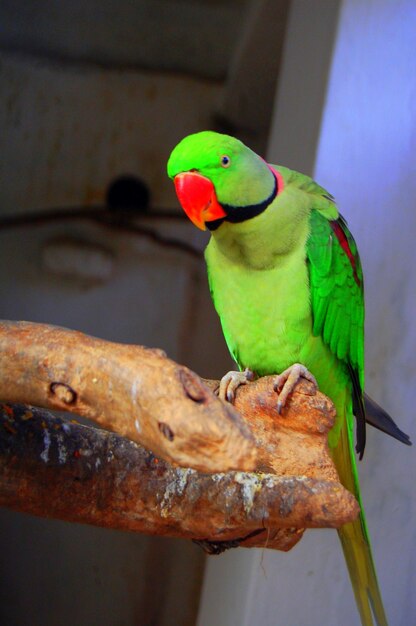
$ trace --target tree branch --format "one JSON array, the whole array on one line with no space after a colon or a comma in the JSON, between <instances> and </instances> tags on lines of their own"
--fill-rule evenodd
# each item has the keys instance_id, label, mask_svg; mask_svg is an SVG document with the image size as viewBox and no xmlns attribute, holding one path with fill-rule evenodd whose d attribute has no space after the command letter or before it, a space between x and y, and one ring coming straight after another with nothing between
<instances>
[{"instance_id":1,"label":"tree branch","mask_svg":"<svg viewBox=\"0 0 416 626\"><path fill-rule=\"evenodd\" d=\"M234 545L259 546L288 550L301 538L304 527L337 527L356 518L359 509L356 500L340 483L328 450L327 435L336 414L330 401L304 381L300 383L280 416L277 412L272 376L263 378L238 389L234 408L218 399L212 392L218 381L203 381L193 372L169 360L161 351L106 342L72 331L36 324L7 322L0 324L0 398L12 402L22 402L66 410L85 415L121 434L116 434L69 422L28 406L4 404L0 413L0 504L33 514L153 534L192 538L212 553ZM120 435L139 441L146 449Z\"/></svg>"},{"instance_id":2,"label":"tree branch","mask_svg":"<svg viewBox=\"0 0 416 626\"><path fill-rule=\"evenodd\" d=\"M68 411L84 416L139 443L172 463L209 472L235 469L248 470L254 468L256 451L250 430L233 407L220 401L195 373L167 358L162 351L133 345L117 344L58 327L24 322L0 322L0 398L5 401L26 403L47 408Z\"/></svg>"},{"instance_id":3,"label":"tree branch","mask_svg":"<svg viewBox=\"0 0 416 626\"><path fill-rule=\"evenodd\" d=\"M207 549L220 551L222 542L236 541L243 545L272 547L285 550L290 549L303 535L297 528L326 526L332 527L349 520L356 512L356 501L336 482L311 478L239 472L204 474L189 468L175 468L145 449L119 435L66 421L45 411L24 405L2 404L0 408L0 504L16 510L37 515L150 534L174 536L204 541Z\"/></svg>"}]
</instances>

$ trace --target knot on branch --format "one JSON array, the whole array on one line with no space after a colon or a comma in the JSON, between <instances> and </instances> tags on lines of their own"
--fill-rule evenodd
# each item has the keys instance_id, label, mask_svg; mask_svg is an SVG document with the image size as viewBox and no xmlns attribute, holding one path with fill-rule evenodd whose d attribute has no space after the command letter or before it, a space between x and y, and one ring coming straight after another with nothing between
<instances>
[{"instance_id":1,"label":"knot on branch","mask_svg":"<svg viewBox=\"0 0 416 626\"><path fill-rule=\"evenodd\" d=\"M50 393L60 402L67 406L75 404L77 400L77 394L75 390L71 388L68 384L60 382L52 382L50 385Z\"/></svg>"}]
</instances>

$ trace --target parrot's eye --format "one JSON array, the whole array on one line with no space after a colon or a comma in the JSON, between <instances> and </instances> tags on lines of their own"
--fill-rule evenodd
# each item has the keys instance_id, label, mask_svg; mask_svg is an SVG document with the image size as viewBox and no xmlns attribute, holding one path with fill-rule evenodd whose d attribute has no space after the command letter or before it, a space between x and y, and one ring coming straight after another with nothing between
<instances>
[{"instance_id":1,"label":"parrot's eye","mask_svg":"<svg viewBox=\"0 0 416 626\"><path fill-rule=\"evenodd\" d=\"M229 167L231 163L230 157L226 155L222 155L220 159L221 166L225 168Z\"/></svg>"}]
</instances>

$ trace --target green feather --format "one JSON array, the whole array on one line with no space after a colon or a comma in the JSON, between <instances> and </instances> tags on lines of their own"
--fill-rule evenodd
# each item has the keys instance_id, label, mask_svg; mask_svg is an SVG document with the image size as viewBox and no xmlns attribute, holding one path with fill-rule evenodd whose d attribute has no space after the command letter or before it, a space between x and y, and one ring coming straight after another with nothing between
<instances>
[{"instance_id":1,"label":"green feather","mask_svg":"<svg viewBox=\"0 0 416 626\"><path fill-rule=\"evenodd\" d=\"M275 199L261 214L239 223L224 221L213 233L205 254L212 297L221 322L227 344L240 368L248 367L260 375L279 373L295 362L301 362L315 375L322 391L332 398L337 410L337 418L329 437L329 443L342 482L361 502L354 450L354 427L353 406L363 411L364 365L364 311L362 271L356 245L343 218L339 214L333 197L309 177L280 166L273 166L283 182ZM242 207L264 202L270 195L274 183L269 166L242 143L228 136L205 132L186 137L173 151L168 164L168 173L172 178L183 171L196 170L212 181L219 203L231 207ZM372 613L380 626L387 625L372 558L364 512L362 507L359 520L341 528L339 533L363 626L373 625ZM225 169L220 165L220 155L230 156L230 166Z\"/></svg>"}]
</instances>

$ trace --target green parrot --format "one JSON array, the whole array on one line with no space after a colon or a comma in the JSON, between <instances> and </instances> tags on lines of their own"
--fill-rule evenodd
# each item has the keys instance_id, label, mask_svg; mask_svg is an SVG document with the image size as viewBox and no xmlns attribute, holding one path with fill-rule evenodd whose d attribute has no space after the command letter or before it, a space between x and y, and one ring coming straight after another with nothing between
<instances>
[{"instance_id":1,"label":"green parrot","mask_svg":"<svg viewBox=\"0 0 416 626\"><path fill-rule=\"evenodd\" d=\"M281 412L287 398L301 376L317 382L322 392L329 396L335 404L337 417L329 436L329 444L342 484L356 496L361 508L360 518L338 530L363 626L373 625L373 615L378 626L387 626L387 621L378 585L360 493L354 449L354 415L356 419L357 451L362 458L365 445L365 425L367 421L407 444L409 439L383 410L364 395L364 319L363 276L356 244L331 195L307 176L280 166L270 165L236 138L206 130L186 137L174 148L168 162L168 175L173 179L179 201L187 215L198 228L211 230L211 237L205 253L210 289L228 347L241 371L227 373L221 381L220 395L232 401L236 388L256 376L276 375L277 411Z\"/></svg>"}]
</instances>

